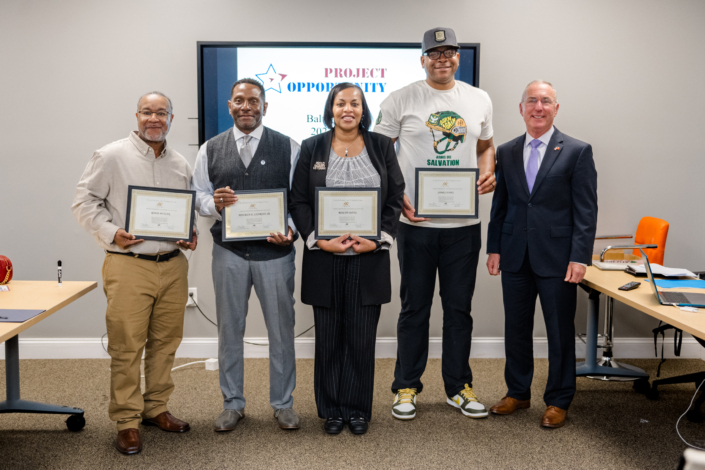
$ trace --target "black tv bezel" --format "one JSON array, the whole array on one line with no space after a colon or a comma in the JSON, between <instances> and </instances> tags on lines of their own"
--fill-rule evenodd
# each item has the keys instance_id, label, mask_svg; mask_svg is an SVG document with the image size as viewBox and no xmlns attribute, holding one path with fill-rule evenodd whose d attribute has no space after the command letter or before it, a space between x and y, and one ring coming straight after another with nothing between
<instances>
[{"instance_id":1,"label":"black tv bezel","mask_svg":"<svg viewBox=\"0 0 705 470\"><path fill-rule=\"evenodd\" d=\"M296 48L305 47L328 48L398 48L421 49L421 43L383 42L289 42L268 42L228 41L197 41L197 76L198 98L198 145L201 146L205 141L203 70L202 56L204 47L287 47ZM479 88L480 43L458 43L460 49L475 49L475 60L473 77L474 85Z\"/></svg>"}]
</instances>

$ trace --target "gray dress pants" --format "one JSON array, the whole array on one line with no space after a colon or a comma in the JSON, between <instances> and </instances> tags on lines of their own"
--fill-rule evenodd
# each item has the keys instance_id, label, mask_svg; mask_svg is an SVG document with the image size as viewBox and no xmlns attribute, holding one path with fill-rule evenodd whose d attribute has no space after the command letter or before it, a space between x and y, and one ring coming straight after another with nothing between
<instances>
[{"instance_id":1,"label":"gray dress pants","mask_svg":"<svg viewBox=\"0 0 705 470\"><path fill-rule=\"evenodd\" d=\"M295 319L294 302L295 251L284 257L267 261L248 261L214 243L213 248L212 275L215 289L219 344L218 351L220 385L224 401L224 409L243 410L246 402L243 393L244 374L243 345L249 297L253 286L260 301L269 338L270 403L274 410L294 407L292 393L296 385L294 334Z\"/></svg>"}]
</instances>

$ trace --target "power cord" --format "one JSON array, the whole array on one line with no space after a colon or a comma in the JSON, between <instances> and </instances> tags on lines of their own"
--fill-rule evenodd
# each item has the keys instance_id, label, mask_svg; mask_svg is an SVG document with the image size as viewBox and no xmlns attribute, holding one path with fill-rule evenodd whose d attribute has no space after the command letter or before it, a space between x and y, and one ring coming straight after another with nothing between
<instances>
[{"instance_id":1,"label":"power cord","mask_svg":"<svg viewBox=\"0 0 705 470\"><path fill-rule=\"evenodd\" d=\"M695 397L705 381L704 379L697 388L689 405L685 412L680 416L676 424L676 430L679 436L684 443L690 447L700 450L705 450L705 449L695 446L687 442L682 436L679 431L678 427L681 420L688 412L692 406L695 399Z\"/></svg>"},{"instance_id":2,"label":"power cord","mask_svg":"<svg viewBox=\"0 0 705 470\"><path fill-rule=\"evenodd\" d=\"M189 293L189 297L201 314L207 320L212 324L217 327L217 324L207 317L195 300L193 293ZM296 339L309 331L315 327L315 324L310 327L298 335L295 336ZM268 344L254 343L246 341L243 341L244 343L252 345L261 346L268 346Z\"/></svg>"}]
</instances>

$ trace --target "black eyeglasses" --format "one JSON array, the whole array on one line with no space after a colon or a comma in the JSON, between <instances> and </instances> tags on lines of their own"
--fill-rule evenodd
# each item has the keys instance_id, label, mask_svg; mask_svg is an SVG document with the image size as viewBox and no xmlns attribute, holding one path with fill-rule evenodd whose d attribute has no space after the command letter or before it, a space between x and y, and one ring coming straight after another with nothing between
<instances>
[{"instance_id":1,"label":"black eyeglasses","mask_svg":"<svg viewBox=\"0 0 705 470\"><path fill-rule=\"evenodd\" d=\"M429 51L424 54L425 55L429 57L430 59L435 60L439 59L442 53L446 58L453 58L457 53L457 49L447 49L443 51Z\"/></svg>"}]
</instances>

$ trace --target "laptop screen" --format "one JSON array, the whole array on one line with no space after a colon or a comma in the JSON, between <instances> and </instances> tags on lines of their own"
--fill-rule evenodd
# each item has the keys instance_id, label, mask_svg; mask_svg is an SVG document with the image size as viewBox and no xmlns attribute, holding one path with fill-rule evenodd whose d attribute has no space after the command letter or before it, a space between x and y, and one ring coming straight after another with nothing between
<instances>
[{"instance_id":1,"label":"laptop screen","mask_svg":"<svg viewBox=\"0 0 705 470\"><path fill-rule=\"evenodd\" d=\"M652 289L656 297L658 302L662 304L658 290L651 270L649 261L647 256L641 248L638 250L640 250L644 263L646 274L649 281L650 286Z\"/></svg>"}]
</instances>

